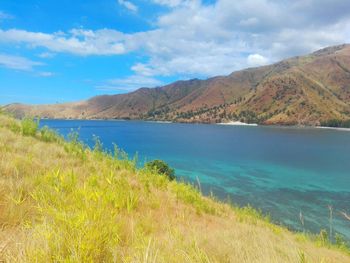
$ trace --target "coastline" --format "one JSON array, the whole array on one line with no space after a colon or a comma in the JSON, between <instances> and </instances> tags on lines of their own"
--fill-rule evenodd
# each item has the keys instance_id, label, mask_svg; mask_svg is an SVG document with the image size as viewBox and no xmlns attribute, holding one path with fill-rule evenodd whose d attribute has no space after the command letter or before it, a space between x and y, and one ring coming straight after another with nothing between
<instances>
[{"instance_id":1,"label":"coastline","mask_svg":"<svg viewBox=\"0 0 350 263\"><path fill-rule=\"evenodd\" d=\"M336 127L319 126L315 126L315 128L322 129L336 130L341 131L346 131L350 132L350 128Z\"/></svg>"},{"instance_id":2,"label":"coastline","mask_svg":"<svg viewBox=\"0 0 350 263\"><path fill-rule=\"evenodd\" d=\"M255 127L259 126L272 127L277 127L275 126L287 128L293 127L306 128L312 128L330 130L345 131L350 132L350 128L340 127L319 126L313 125L290 125L270 124L266 124L248 123L237 121L223 122L217 123L195 122L172 121L155 120L137 119L127 119L119 118L121 119L97 118L84 118L86 119L80 118L50 118L44 117L46 118L39 118L39 120L53 120L76 121L115 121L119 122L124 121L140 121L153 123L166 124L173 124L177 123L186 124L207 124L212 125L235 126L248 126Z\"/></svg>"}]
</instances>

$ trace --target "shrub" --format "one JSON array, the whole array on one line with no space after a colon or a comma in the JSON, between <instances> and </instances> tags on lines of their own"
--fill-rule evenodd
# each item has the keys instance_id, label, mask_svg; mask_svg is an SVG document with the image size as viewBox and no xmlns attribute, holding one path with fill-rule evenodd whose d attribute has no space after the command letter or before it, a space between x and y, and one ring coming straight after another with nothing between
<instances>
[{"instance_id":1,"label":"shrub","mask_svg":"<svg viewBox=\"0 0 350 263\"><path fill-rule=\"evenodd\" d=\"M337 127L346 128L350 128L350 118L349 120L333 119L329 119L331 120L321 121L321 126L330 127Z\"/></svg>"},{"instance_id":2,"label":"shrub","mask_svg":"<svg viewBox=\"0 0 350 263\"><path fill-rule=\"evenodd\" d=\"M22 134L26 136L35 136L38 130L39 125L39 121L38 119L28 118L24 118L21 123L22 129Z\"/></svg>"},{"instance_id":3,"label":"shrub","mask_svg":"<svg viewBox=\"0 0 350 263\"><path fill-rule=\"evenodd\" d=\"M162 174L166 176L171 180L173 180L176 178L175 175L175 170L172 168L165 162L161 160L154 160L145 164L145 167L151 170L155 170L156 171L160 174Z\"/></svg>"}]
</instances>

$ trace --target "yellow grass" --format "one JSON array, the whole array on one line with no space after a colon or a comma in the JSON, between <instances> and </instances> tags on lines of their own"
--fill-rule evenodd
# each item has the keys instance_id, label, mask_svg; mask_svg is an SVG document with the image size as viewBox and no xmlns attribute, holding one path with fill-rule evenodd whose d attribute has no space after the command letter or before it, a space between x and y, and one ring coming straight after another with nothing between
<instances>
[{"instance_id":1,"label":"yellow grass","mask_svg":"<svg viewBox=\"0 0 350 263\"><path fill-rule=\"evenodd\" d=\"M115 158L98 150L85 150L75 139L71 144L46 131L33 133L24 131L26 124L0 114L0 259L9 262L350 262L350 256L346 251L321 242L312 241L304 235L292 233L281 227L271 224L250 208L239 209L204 197L192 187L185 184L173 181L146 169L137 169L134 162L121 158Z\"/></svg>"}]
</instances>

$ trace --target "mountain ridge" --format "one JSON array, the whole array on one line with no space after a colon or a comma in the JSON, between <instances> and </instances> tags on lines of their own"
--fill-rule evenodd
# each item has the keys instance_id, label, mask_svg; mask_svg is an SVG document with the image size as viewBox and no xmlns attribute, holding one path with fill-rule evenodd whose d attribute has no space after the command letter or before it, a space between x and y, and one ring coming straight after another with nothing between
<instances>
[{"instance_id":1,"label":"mountain ridge","mask_svg":"<svg viewBox=\"0 0 350 263\"><path fill-rule=\"evenodd\" d=\"M213 123L235 121L264 124L301 125L321 125L337 121L341 123L346 122L350 119L350 44L343 44L322 49L308 55L292 57L270 65L240 70L225 76L218 76L203 80L198 79L182 80L163 86L154 88L142 88L126 94L96 96L84 101L51 105L35 105L13 104L5 106L5 110L11 112L18 117L29 116L37 116L43 118L85 119L135 119L186 122Z\"/></svg>"}]
</instances>

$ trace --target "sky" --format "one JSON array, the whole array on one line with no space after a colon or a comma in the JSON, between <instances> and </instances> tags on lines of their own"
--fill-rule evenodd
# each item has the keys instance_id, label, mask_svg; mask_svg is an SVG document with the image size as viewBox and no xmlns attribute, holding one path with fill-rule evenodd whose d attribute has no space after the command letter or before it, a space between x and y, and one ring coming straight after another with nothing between
<instances>
[{"instance_id":1,"label":"sky","mask_svg":"<svg viewBox=\"0 0 350 263\"><path fill-rule=\"evenodd\" d=\"M198 78L203 79L219 75L225 75L237 70L269 64L288 57L306 54L328 46L346 43L350 43L350 0L344 0L147 0L0 0L0 105L16 102L34 104L57 103L82 100L97 95L126 93L141 87L154 87L164 85L182 79Z\"/></svg>"}]
</instances>

